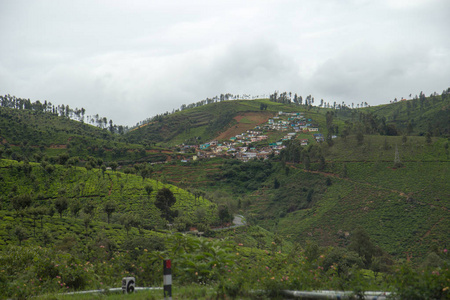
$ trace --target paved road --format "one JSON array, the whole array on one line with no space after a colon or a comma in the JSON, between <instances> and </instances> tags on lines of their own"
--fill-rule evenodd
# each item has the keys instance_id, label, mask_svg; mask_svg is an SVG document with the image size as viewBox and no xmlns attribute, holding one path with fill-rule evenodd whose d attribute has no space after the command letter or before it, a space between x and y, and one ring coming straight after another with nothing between
<instances>
[{"instance_id":1,"label":"paved road","mask_svg":"<svg viewBox=\"0 0 450 300\"><path fill-rule=\"evenodd\" d=\"M211 230L218 231L233 228L239 227L241 226L245 226L246 224L245 218L241 215L235 215L233 221L233 225L227 227L215 228Z\"/></svg>"},{"instance_id":2,"label":"paved road","mask_svg":"<svg viewBox=\"0 0 450 300\"><path fill-rule=\"evenodd\" d=\"M243 216L241 215L235 215L233 221L234 226L233 227L243 226L247 224L246 223Z\"/></svg>"}]
</instances>

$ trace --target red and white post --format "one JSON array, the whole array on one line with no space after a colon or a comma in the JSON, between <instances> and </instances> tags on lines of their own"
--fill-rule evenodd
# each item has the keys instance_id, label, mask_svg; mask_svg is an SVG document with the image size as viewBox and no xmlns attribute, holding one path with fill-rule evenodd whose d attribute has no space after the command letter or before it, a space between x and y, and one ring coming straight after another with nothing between
<instances>
[{"instance_id":1,"label":"red and white post","mask_svg":"<svg viewBox=\"0 0 450 300\"><path fill-rule=\"evenodd\" d=\"M164 288L163 286L164 292L164 299L172 300L172 279L171 264L171 260L169 259L163 261L163 282Z\"/></svg>"}]
</instances>

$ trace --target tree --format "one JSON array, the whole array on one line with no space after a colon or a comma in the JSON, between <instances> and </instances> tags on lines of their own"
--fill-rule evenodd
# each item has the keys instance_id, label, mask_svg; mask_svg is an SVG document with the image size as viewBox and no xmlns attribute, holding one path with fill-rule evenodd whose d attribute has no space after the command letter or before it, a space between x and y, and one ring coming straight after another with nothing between
<instances>
[{"instance_id":1,"label":"tree","mask_svg":"<svg viewBox=\"0 0 450 300\"><path fill-rule=\"evenodd\" d=\"M351 236L351 241L349 246L349 250L354 251L361 257L366 267L370 267L372 262L372 256L380 256L380 251L372 242L369 236L365 230L361 228L357 228Z\"/></svg>"},{"instance_id":2,"label":"tree","mask_svg":"<svg viewBox=\"0 0 450 300\"><path fill-rule=\"evenodd\" d=\"M90 201L86 203L83 209L83 212L88 215L92 216L94 215L95 207L94 203L91 201Z\"/></svg>"},{"instance_id":3,"label":"tree","mask_svg":"<svg viewBox=\"0 0 450 300\"><path fill-rule=\"evenodd\" d=\"M16 226L13 233L18 238L19 242L19 246L20 246L22 241L26 238L27 234L25 228L24 228L21 226Z\"/></svg>"},{"instance_id":4,"label":"tree","mask_svg":"<svg viewBox=\"0 0 450 300\"><path fill-rule=\"evenodd\" d=\"M107 215L107 219L108 225L110 222L110 216L115 212L116 208L116 203L111 200L107 202L106 202L104 207L103 209L104 211Z\"/></svg>"},{"instance_id":5,"label":"tree","mask_svg":"<svg viewBox=\"0 0 450 300\"><path fill-rule=\"evenodd\" d=\"M68 202L66 198L59 198L55 200L54 204L55 208L58 212L60 214L60 218L62 218L62 215L65 210L67 210L68 206Z\"/></svg>"},{"instance_id":6,"label":"tree","mask_svg":"<svg viewBox=\"0 0 450 300\"><path fill-rule=\"evenodd\" d=\"M218 215L220 220L222 224L227 222L231 222L232 216L229 211L229 210L228 206L224 205L220 205L218 211Z\"/></svg>"},{"instance_id":7,"label":"tree","mask_svg":"<svg viewBox=\"0 0 450 300\"><path fill-rule=\"evenodd\" d=\"M274 180L274 189L278 189L280 187L280 183L276 177Z\"/></svg>"},{"instance_id":8,"label":"tree","mask_svg":"<svg viewBox=\"0 0 450 300\"><path fill-rule=\"evenodd\" d=\"M390 148L388 142L387 143L387 138L385 137L383 146L384 150L388 150Z\"/></svg>"},{"instance_id":9,"label":"tree","mask_svg":"<svg viewBox=\"0 0 450 300\"><path fill-rule=\"evenodd\" d=\"M310 168L310 159L308 154L307 154L303 156L303 162L304 168L305 170L309 170Z\"/></svg>"},{"instance_id":10,"label":"tree","mask_svg":"<svg viewBox=\"0 0 450 300\"><path fill-rule=\"evenodd\" d=\"M78 200L73 200L70 206L70 210L73 216L76 217L78 216L80 211L82 208L81 202Z\"/></svg>"},{"instance_id":11,"label":"tree","mask_svg":"<svg viewBox=\"0 0 450 300\"><path fill-rule=\"evenodd\" d=\"M14 197L12 200L12 205L16 212L18 214L30 206L31 206L32 202L32 199L30 195L21 195Z\"/></svg>"},{"instance_id":12,"label":"tree","mask_svg":"<svg viewBox=\"0 0 450 300\"><path fill-rule=\"evenodd\" d=\"M70 158L68 153L63 153L59 155L58 158L58 162L60 165L64 165L68 160Z\"/></svg>"},{"instance_id":13,"label":"tree","mask_svg":"<svg viewBox=\"0 0 450 300\"><path fill-rule=\"evenodd\" d=\"M39 208L37 207L31 207L28 211L31 216L32 216L33 222L33 235L36 236L36 221L39 217Z\"/></svg>"},{"instance_id":14,"label":"tree","mask_svg":"<svg viewBox=\"0 0 450 300\"><path fill-rule=\"evenodd\" d=\"M407 125L407 134L410 135L413 131L413 125L411 121L409 121Z\"/></svg>"},{"instance_id":15,"label":"tree","mask_svg":"<svg viewBox=\"0 0 450 300\"><path fill-rule=\"evenodd\" d=\"M173 193L170 189L166 188L161 188L158 192L156 196L155 205L161 212L161 216L170 222L178 215L178 211L172 211L171 208L176 201L176 199Z\"/></svg>"},{"instance_id":16,"label":"tree","mask_svg":"<svg viewBox=\"0 0 450 300\"><path fill-rule=\"evenodd\" d=\"M306 199L309 204L312 200L314 192L314 189L310 189L308 192L307 197Z\"/></svg>"},{"instance_id":17,"label":"tree","mask_svg":"<svg viewBox=\"0 0 450 300\"><path fill-rule=\"evenodd\" d=\"M408 136L404 135L402 137L402 144L405 145L407 141L407 137Z\"/></svg>"},{"instance_id":18,"label":"tree","mask_svg":"<svg viewBox=\"0 0 450 300\"><path fill-rule=\"evenodd\" d=\"M324 157L321 155L319 158L319 165L318 167L319 171L323 171L325 169L326 163Z\"/></svg>"},{"instance_id":19,"label":"tree","mask_svg":"<svg viewBox=\"0 0 450 300\"><path fill-rule=\"evenodd\" d=\"M69 158L66 162L66 165L69 167L73 167L79 162L79 158L77 157L73 157Z\"/></svg>"},{"instance_id":20,"label":"tree","mask_svg":"<svg viewBox=\"0 0 450 300\"><path fill-rule=\"evenodd\" d=\"M189 229L192 225L192 223L189 218L188 218L185 216L179 216L175 218L173 222L174 224L175 229L179 232L189 231Z\"/></svg>"},{"instance_id":21,"label":"tree","mask_svg":"<svg viewBox=\"0 0 450 300\"><path fill-rule=\"evenodd\" d=\"M430 132L427 132L426 135L426 142L427 144L431 144L432 141Z\"/></svg>"},{"instance_id":22,"label":"tree","mask_svg":"<svg viewBox=\"0 0 450 300\"><path fill-rule=\"evenodd\" d=\"M342 170L342 177L346 178L348 176L347 171L346 163L345 165L344 163Z\"/></svg>"},{"instance_id":23,"label":"tree","mask_svg":"<svg viewBox=\"0 0 450 300\"><path fill-rule=\"evenodd\" d=\"M326 141L329 147L332 147L334 144L334 142L332 138L331 132L328 132L327 134Z\"/></svg>"},{"instance_id":24,"label":"tree","mask_svg":"<svg viewBox=\"0 0 450 300\"><path fill-rule=\"evenodd\" d=\"M274 236L274 242L276 247L280 246L280 250L282 253L283 239L277 232Z\"/></svg>"},{"instance_id":25,"label":"tree","mask_svg":"<svg viewBox=\"0 0 450 300\"><path fill-rule=\"evenodd\" d=\"M148 196L148 199L150 199L150 196L154 189L153 188L150 184L148 184L144 187L145 189L145 190Z\"/></svg>"},{"instance_id":26,"label":"tree","mask_svg":"<svg viewBox=\"0 0 450 300\"><path fill-rule=\"evenodd\" d=\"M106 171L106 169L107 167L104 165L102 165L101 168L103 179Z\"/></svg>"},{"instance_id":27,"label":"tree","mask_svg":"<svg viewBox=\"0 0 450 300\"><path fill-rule=\"evenodd\" d=\"M358 145L362 145L364 140L364 136L362 132L360 131L359 131L356 136L357 143Z\"/></svg>"},{"instance_id":28,"label":"tree","mask_svg":"<svg viewBox=\"0 0 450 300\"><path fill-rule=\"evenodd\" d=\"M86 234L86 236L88 232L88 228L89 226L91 221L91 217L89 215L85 215L83 219L83 221L85 228Z\"/></svg>"},{"instance_id":29,"label":"tree","mask_svg":"<svg viewBox=\"0 0 450 300\"><path fill-rule=\"evenodd\" d=\"M118 163L116 162L112 162L111 161L110 166L113 171L117 171L116 170L118 167Z\"/></svg>"},{"instance_id":30,"label":"tree","mask_svg":"<svg viewBox=\"0 0 450 300\"><path fill-rule=\"evenodd\" d=\"M145 180L145 178L150 177L151 173L152 175L153 169L152 171L151 167L149 167L145 166L141 169L140 174L143 180Z\"/></svg>"},{"instance_id":31,"label":"tree","mask_svg":"<svg viewBox=\"0 0 450 300\"><path fill-rule=\"evenodd\" d=\"M124 227L128 236L129 231L133 226L137 226L139 223L135 215L129 213L125 215L124 215L121 220Z\"/></svg>"},{"instance_id":32,"label":"tree","mask_svg":"<svg viewBox=\"0 0 450 300\"><path fill-rule=\"evenodd\" d=\"M349 134L349 130L346 126L346 128L343 129L345 130L342 130L341 136L344 140L344 142Z\"/></svg>"},{"instance_id":33,"label":"tree","mask_svg":"<svg viewBox=\"0 0 450 300\"><path fill-rule=\"evenodd\" d=\"M197 226L200 224L203 224L208 223L207 213L205 208L203 207L199 207L195 212L195 214Z\"/></svg>"},{"instance_id":34,"label":"tree","mask_svg":"<svg viewBox=\"0 0 450 300\"><path fill-rule=\"evenodd\" d=\"M49 206L46 212L49 216L51 219L55 213L55 209L54 206L50 206L50 208Z\"/></svg>"},{"instance_id":35,"label":"tree","mask_svg":"<svg viewBox=\"0 0 450 300\"><path fill-rule=\"evenodd\" d=\"M344 248L336 247L330 251L326 257L323 262L323 266L325 270L328 270L334 265L337 271L338 276L347 280L353 267L357 267L358 268L363 267L363 263L360 257L354 251L350 251Z\"/></svg>"},{"instance_id":36,"label":"tree","mask_svg":"<svg viewBox=\"0 0 450 300\"><path fill-rule=\"evenodd\" d=\"M48 208L43 206L40 206L35 209L38 211L38 217L40 220L41 225L41 229L43 229L43 218L44 218L47 213L48 215Z\"/></svg>"}]
</instances>

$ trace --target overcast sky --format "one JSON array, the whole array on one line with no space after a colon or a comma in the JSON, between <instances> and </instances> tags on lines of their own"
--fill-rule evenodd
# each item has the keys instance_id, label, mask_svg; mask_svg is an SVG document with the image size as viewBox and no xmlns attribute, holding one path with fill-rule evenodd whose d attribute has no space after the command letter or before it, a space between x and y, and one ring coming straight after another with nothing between
<instances>
[{"instance_id":1,"label":"overcast sky","mask_svg":"<svg viewBox=\"0 0 450 300\"><path fill-rule=\"evenodd\" d=\"M99 114L113 120L115 124L130 125L147 118L181 106L223 93L260 95L286 91L305 96L311 94L318 100L322 98L327 102L367 102L372 105L386 103L395 98L407 97L423 91L428 95L436 90L439 94L450 85L450 0L323 0L319 1L281 0L218 1L214 0L139 1L89 0L66 1L62 0L0 0L0 94L9 94L33 100L47 100L55 104L67 104L74 108L84 107L88 114Z\"/></svg>"}]
</instances>

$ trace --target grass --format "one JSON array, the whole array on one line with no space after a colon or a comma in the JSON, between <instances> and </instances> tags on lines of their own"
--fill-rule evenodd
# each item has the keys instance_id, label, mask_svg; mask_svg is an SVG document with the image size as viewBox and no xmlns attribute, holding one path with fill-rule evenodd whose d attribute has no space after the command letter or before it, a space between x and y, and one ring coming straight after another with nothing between
<instances>
[{"instance_id":1,"label":"grass","mask_svg":"<svg viewBox=\"0 0 450 300\"><path fill-rule=\"evenodd\" d=\"M93 293L86 294L64 295L58 294L39 296L35 298L39 299L48 300L54 299L61 300L77 300L106 299L110 300L121 299L139 300L164 299L164 293L162 287L161 289L147 290L138 290L131 294L124 294L121 292L115 292ZM210 300L220 298L218 291L218 287L213 285L208 285L204 286L198 285L181 286L174 284L172 287L172 299L187 299ZM251 297L241 297L238 299L254 299Z\"/></svg>"}]
</instances>

